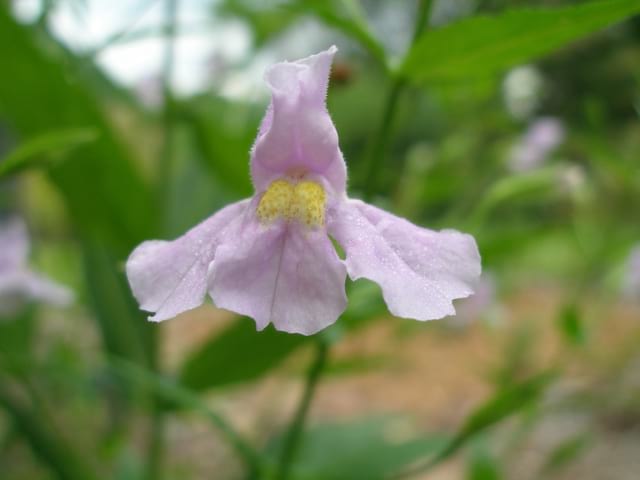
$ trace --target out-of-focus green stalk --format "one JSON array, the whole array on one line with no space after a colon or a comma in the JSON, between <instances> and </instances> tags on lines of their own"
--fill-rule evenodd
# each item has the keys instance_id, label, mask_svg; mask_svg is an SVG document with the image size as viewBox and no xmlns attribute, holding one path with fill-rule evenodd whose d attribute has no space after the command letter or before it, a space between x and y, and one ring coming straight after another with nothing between
<instances>
[{"instance_id":1,"label":"out-of-focus green stalk","mask_svg":"<svg viewBox=\"0 0 640 480\"><path fill-rule=\"evenodd\" d=\"M370 200L377 189L377 181L380 167L384 158L387 153L392 133L393 124L396 114L398 102L406 85L406 80L401 76L395 73L386 98L381 121L372 145L368 170L364 187L364 194L365 200ZM411 43L407 53L420 37L427 25L429 18L432 4L432 0L419 0L419 7Z\"/></svg>"},{"instance_id":2,"label":"out-of-focus green stalk","mask_svg":"<svg viewBox=\"0 0 640 480\"><path fill-rule=\"evenodd\" d=\"M0 406L4 408L11 417L17 430L23 434L37 457L51 468L61 480L98 480L91 467L85 464L80 456L76 455L75 451L71 445L67 444L63 437L54 434L54 428L45 411L39 409L35 411L20 404L6 388L5 379L0 379Z\"/></svg>"},{"instance_id":3,"label":"out-of-focus green stalk","mask_svg":"<svg viewBox=\"0 0 640 480\"><path fill-rule=\"evenodd\" d=\"M165 213L169 199L170 180L173 168L173 161L175 153L174 130L177 115L172 87L175 58L175 39L177 28L177 14L179 6L179 0L165 0L165 9L166 25L165 40L166 40L163 65L162 85L164 102L163 117L163 143L160 155L158 186L157 190L158 204Z\"/></svg>"},{"instance_id":4,"label":"out-of-focus green stalk","mask_svg":"<svg viewBox=\"0 0 640 480\"><path fill-rule=\"evenodd\" d=\"M300 445L303 431L307 416L316 388L319 379L325 367L327 362L329 346L326 340L319 336L317 343L315 357L307 375L303 395L288 429L284 437L279 460L276 470L276 474L274 478L278 480L287 480L289 476L292 464Z\"/></svg>"},{"instance_id":5,"label":"out-of-focus green stalk","mask_svg":"<svg viewBox=\"0 0 640 480\"><path fill-rule=\"evenodd\" d=\"M138 385L143 385L154 392L158 398L177 407L199 413L205 417L221 434L238 455L252 471L258 474L262 471L262 461L259 455L253 448L223 417L212 410L191 391L153 372L147 370L135 364L119 358L112 358L112 366L116 368L116 372L127 380Z\"/></svg>"},{"instance_id":6,"label":"out-of-focus green stalk","mask_svg":"<svg viewBox=\"0 0 640 480\"><path fill-rule=\"evenodd\" d=\"M389 140L391 133L391 129L395 115L398 102L401 93L405 85L405 80L397 76L392 82L388 93L386 99L381 122L374 140L370 158L368 171L364 187L364 199L369 201L377 189L377 182L379 170L388 148Z\"/></svg>"},{"instance_id":7,"label":"out-of-focus green stalk","mask_svg":"<svg viewBox=\"0 0 640 480\"><path fill-rule=\"evenodd\" d=\"M157 195L157 203L161 208L161 227L164 231L170 195L171 178L174 154L174 130L176 113L172 89L172 85L175 57L175 38L177 27L178 0L165 0L165 16L167 20L166 41L163 71L164 118L163 117L164 142L160 156ZM165 424L165 412L161 404L161 399L154 393L153 398L147 456L146 480L159 480L163 477L162 472L162 461L164 448ZM160 371L158 353L161 340L161 330L154 324L149 330L149 353L150 365L153 371Z\"/></svg>"}]
</instances>

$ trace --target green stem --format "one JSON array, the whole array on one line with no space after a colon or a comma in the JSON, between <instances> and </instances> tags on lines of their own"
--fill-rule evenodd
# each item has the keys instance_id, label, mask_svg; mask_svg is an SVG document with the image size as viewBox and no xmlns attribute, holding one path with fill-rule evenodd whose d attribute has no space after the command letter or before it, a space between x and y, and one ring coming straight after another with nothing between
<instances>
[{"instance_id":1,"label":"green stem","mask_svg":"<svg viewBox=\"0 0 640 480\"><path fill-rule=\"evenodd\" d=\"M364 199L369 201L373 195L377 190L377 180L382 162L388 150L398 103L402 93L406 85L405 79L396 73L392 82L387 95L382 117L371 151L369 166L364 187ZM427 25L432 5L432 0L420 0L418 13L411 42L412 47L422 34Z\"/></svg>"},{"instance_id":2,"label":"green stem","mask_svg":"<svg viewBox=\"0 0 640 480\"><path fill-rule=\"evenodd\" d=\"M178 0L165 0L165 14L167 22L166 40L163 71L164 119L163 127L164 131L164 145L160 156L158 189L157 193L158 203L161 207L161 229L165 229L166 214L170 196L170 183L174 153L174 137L175 111L172 89L172 83L175 59L175 37L177 25ZM148 443L146 476L146 480L160 480L162 476L162 463L165 439L165 410L159 397L153 393L152 400L151 424ZM153 371L159 372L158 352L161 341L161 330L154 327L150 333L150 364Z\"/></svg>"},{"instance_id":3,"label":"green stem","mask_svg":"<svg viewBox=\"0 0 640 480\"><path fill-rule=\"evenodd\" d=\"M163 212L166 212L170 193L170 182L174 153L174 129L176 118L176 111L172 88L172 83L175 60L175 37L177 29L177 22L178 0L165 0L165 15L167 19L166 30L166 39L163 70L163 91L164 103L163 120L164 140L160 156L158 189L157 193L159 202Z\"/></svg>"},{"instance_id":4,"label":"green stem","mask_svg":"<svg viewBox=\"0 0 640 480\"><path fill-rule=\"evenodd\" d=\"M391 84L384 107L382 119L375 138L371 152L369 167L364 188L364 199L368 202L377 190L377 181L382 161L387 153L389 141L391 134L392 126L396 113L398 101L405 84L404 78L396 77Z\"/></svg>"},{"instance_id":5,"label":"green stem","mask_svg":"<svg viewBox=\"0 0 640 480\"><path fill-rule=\"evenodd\" d=\"M10 415L16 427L25 437L37 457L51 468L61 480L96 480L97 478L90 467L84 464L81 458L75 455L73 447L66 443L63 437L53 434L55 427L44 411L32 411L19 403L5 388L6 383L5 379L0 379L0 404Z\"/></svg>"},{"instance_id":6,"label":"green stem","mask_svg":"<svg viewBox=\"0 0 640 480\"><path fill-rule=\"evenodd\" d=\"M418 14L414 28L414 31L411 44L413 46L417 41L427 27L428 25L431 10L433 1L431 0L419 0L418 10Z\"/></svg>"},{"instance_id":7,"label":"green stem","mask_svg":"<svg viewBox=\"0 0 640 480\"><path fill-rule=\"evenodd\" d=\"M316 355L310 368L307 374L303 396L300 402L284 438L275 478L278 480L287 480L296 454L299 448L301 439L307 416L316 388L319 379L326 365L328 356L328 344L324 339L320 338L317 343Z\"/></svg>"},{"instance_id":8,"label":"green stem","mask_svg":"<svg viewBox=\"0 0 640 480\"><path fill-rule=\"evenodd\" d=\"M231 425L220 415L213 411L193 393L187 389L153 372L146 370L135 364L119 358L112 358L112 365L117 372L133 384L144 385L155 393L159 399L183 409L200 413L217 429L238 455L254 472L262 472L262 461L259 455Z\"/></svg>"},{"instance_id":9,"label":"green stem","mask_svg":"<svg viewBox=\"0 0 640 480\"><path fill-rule=\"evenodd\" d=\"M149 441L147 453L147 463L146 476L147 480L155 480L162 478L162 466L161 466L164 447L164 437L165 415L164 411L158 406L158 400L154 398L152 408L150 432L149 433Z\"/></svg>"}]
</instances>

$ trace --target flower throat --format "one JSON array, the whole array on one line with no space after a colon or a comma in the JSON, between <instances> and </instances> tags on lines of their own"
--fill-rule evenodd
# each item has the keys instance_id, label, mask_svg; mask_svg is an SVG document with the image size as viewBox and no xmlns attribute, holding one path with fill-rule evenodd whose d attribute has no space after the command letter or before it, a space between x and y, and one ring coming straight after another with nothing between
<instances>
[{"instance_id":1,"label":"flower throat","mask_svg":"<svg viewBox=\"0 0 640 480\"><path fill-rule=\"evenodd\" d=\"M324 225L326 194L323 188L319 183L307 180L294 183L280 179L271 183L261 198L256 212L260 221L265 224L270 224L279 219L284 219L288 221L297 221L309 227L318 227Z\"/></svg>"}]
</instances>

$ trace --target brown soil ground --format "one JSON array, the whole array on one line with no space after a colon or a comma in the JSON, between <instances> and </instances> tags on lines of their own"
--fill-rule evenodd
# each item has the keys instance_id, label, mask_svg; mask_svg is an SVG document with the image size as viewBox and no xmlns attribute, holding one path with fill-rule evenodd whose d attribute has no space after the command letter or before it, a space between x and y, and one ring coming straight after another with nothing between
<instances>
[{"instance_id":1,"label":"brown soil ground","mask_svg":"<svg viewBox=\"0 0 640 480\"><path fill-rule=\"evenodd\" d=\"M383 413L400 413L410 419L411 430L419 432L453 432L470 412L492 393L494 373L505 366L505 353L517 335L533 338L528 351L522 346L520 372L539 371L549 365L561 365L564 373L545 398L543 420L516 445L510 444L513 421L491 436L494 452L506 461L505 478L517 480L544 478L595 480L634 480L640 477L640 412L638 398L640 391L640 308L631 305L603 306L594 304L585 317L589 333L586 347L569 347L559 334L555 320L560 303L557 295L543 288L513 296L504 307L499 326L476 321L463 328L453 326L446 321L421 324L404 320L384 318L346 337L331 353L334 364L353 357L383 358L371 368L349 374L329 375L322 381L313 404L310 422L338 420ZM228 414L237 427L260 443L287 421L301 392L301 375L309 361L309 351L300 351L268 378L210 397L211 404ZM198 418L172 420L170 438L172 455L177 464L201 469L203 478L211 478L210 471L237 471L230 453ZM204 307L165 324L166 357L169 368L178 364L185 353L230 321L229 315L209 307ZM540 470L553 448L573 435L586 433L590 436L587 446L578 458L552 475L541 476ZM435 480L464 479L464 464L459 457L427 475L412 478ZM588 408L572 407L575 398L596 398L594 405Z\"/></svg>"}]
</instances>

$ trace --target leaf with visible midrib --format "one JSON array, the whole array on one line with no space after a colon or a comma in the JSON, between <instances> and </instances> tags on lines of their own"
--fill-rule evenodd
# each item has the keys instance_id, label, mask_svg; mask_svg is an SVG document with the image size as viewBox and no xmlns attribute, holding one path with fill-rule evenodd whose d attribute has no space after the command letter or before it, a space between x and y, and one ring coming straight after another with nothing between
<instances>
[{"instance_id":1,"label":"leaf with visible midrib","mask_svg":"<svg viewBox=\"0 0 640 480\"><path fill-rule=\"evenodd\" d=\"M0 159L0 178L31 168L40 167L45 167L55 162L55 158L76 147L95 140L98 134L97 130L90 128L67 128L54 130L33 137L27 140L4 157Z\"/></svg>"},{"instance_id":2,"label":"leaf with visible midrib","mask_svg":"<svg viewBox=\"0 0 640 480\"><path fill-rule=\"evenodd\" d=\"M400 74L416 81L456 81L493 74L510 67L536 59L577 39L608 26L640 11L640 2L636 0L608 0L551 9L540 8L510 10L496 16L477 16L440 28L425 32L409 52L400 70Z\"/></svg>"},{"instance_id":3,"label":"leaf with visible midrib","mask_svg":"<svg viewBox=\"0 0 640 480\"><path fill-rule=\"evenodd\" d=\"M28 26L19 24L11 15L9 9L0 1L0 57L5 68L0 76L0 116L7 129L19 138L30 139L45 136L54 131L70 131L79 127L91 129L96 135L92 141L76 142L74 148L66 150L64 161L50 166L49 177L62 195L75 226L82 235L98 238L121 257L127 255L136 244L157 233L158 213L151 187L138 170L139 160L118 135L104 111L94 84L88 81L83 73L88 67L75 57L60 49L51 38L49 48L44 49Z\"/></svg>"}]
</instances>

